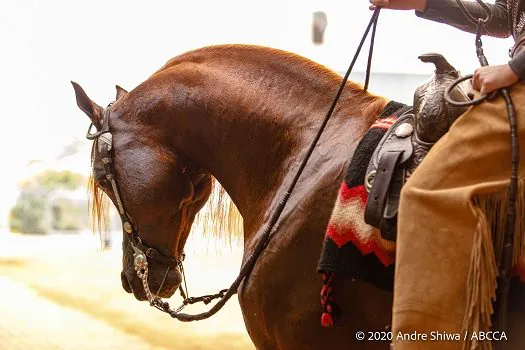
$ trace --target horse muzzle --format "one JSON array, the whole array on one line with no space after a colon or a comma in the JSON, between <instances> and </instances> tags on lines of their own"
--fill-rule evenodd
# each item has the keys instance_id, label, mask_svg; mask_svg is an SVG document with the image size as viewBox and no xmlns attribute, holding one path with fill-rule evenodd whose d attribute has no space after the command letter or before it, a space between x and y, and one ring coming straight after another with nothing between
<instances>
[{"instance_id":1,"label":"horse muzzle","mask_svg":"<svg viewBox=\"0 0 525 350\"><path fill-rule=\"evenodd\" d=\"M152 294L161 298L170 298L176 291L182 282L182 275L178 269L163 270L157 269L150 269L147 278L147 286ZM121 273L121 280L123 289L128 293L132 293L138 301L148 301L148 296L145 289L143 280L139 278L134 270L127 269Z\"/></svg>"}]
</instances>

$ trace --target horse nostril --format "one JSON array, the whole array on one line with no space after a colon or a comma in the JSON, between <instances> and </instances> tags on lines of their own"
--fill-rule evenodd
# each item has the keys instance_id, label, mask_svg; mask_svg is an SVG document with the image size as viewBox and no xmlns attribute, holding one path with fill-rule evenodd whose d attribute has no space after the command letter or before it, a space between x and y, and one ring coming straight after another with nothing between
<instances>
[{"instance_id":1,"label":"horse nostril","mask_svg":"<svg viewBox=\"0 0 525 350\"><path fill-rule=\"evenodd\" d=\"M128 293L132 293L132 289L130 284L127 278L123 272L121 272L121 280L123 289Z\"/></svg>"}]
</instances>

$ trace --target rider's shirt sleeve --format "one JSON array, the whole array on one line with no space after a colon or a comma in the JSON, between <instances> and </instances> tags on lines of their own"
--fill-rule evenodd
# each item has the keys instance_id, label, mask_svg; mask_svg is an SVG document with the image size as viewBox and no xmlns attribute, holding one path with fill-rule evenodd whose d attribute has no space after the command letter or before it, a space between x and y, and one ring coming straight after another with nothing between
<instances>
[{"instance_id":1,"label":"rider's shirt sleeve","mask_svg":"<svg viewBox=\"0 0 525 350\"><path fill-rule=\"evenodd\" d=\"M525 49L521 49L523 50L517 52L514 56L508 63L510 67L513 71L515 74L519 76L520 80L525 80Z\"/></svg>"},{"instance_id":2,"label":"rider's shirt sleeve","mask_svg":"<svg viewBox=\"0 0 525 350\"><path fill-rule=\"evenodd\" d=\"M427 7L423 12L417 11L415 12L418 17L441 23L447 24L467 32L476 33L476 23L471 23L467 17L463 13L456 0L427 0ZM483 33L485 35L497 37L508 37L512 34L510 17L507 10L507 0L498 0L493 4L487 4L492 12L492 17ZM470 14L475 18L485 18L485 13L481 5L475 2L469 1L464 1L465 6Z\"/></svg>"}]
</instances>

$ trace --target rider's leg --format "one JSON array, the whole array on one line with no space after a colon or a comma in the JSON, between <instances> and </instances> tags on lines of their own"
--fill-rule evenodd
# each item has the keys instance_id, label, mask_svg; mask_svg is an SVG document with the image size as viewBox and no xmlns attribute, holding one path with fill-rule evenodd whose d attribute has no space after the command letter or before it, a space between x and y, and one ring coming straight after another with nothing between
<instances>
[{"instance_id":1,"label":"rider's leg","mask_svg":"<svg viewBox=\"0 0 525 350\"><path fill-rule=\"evenodd\" d=\"M459 333L462 329L466 308L483 303L490 305L490 297L483 293L494 290L493 266L486 266L473 262L472 257L479 257L486 261L491 252L483 254L480 238L490 243L490 230L487 217L473 199L488 194L500 195L506 191L511 173L511 160L509 126L506 104L501 96L494 100L471 108L454 123L447 134L435 145L405 185L402 194L399 210L398 237L393 316L394 341L399 332L426 334L429 340L425 342L409 341L395 342L395 349L460 349L462 344L458 341L445 344L431 339L439 334L433 332ZM521 151L525 151L525 83L519 83L512 87L512 95L517 114ZM480 270L482 282L480 286L478 276L470 275L476 283L467 283L472 265ZM525 156L520 163L520 175L525 171ZM523 214L518 211L517 221L523 220ZM520 184L519 196L523 197L523 188ZM474 309L474 317L479 316L479 310ZM479 287L478 293L472 287Z\"/></svg>"}]
</instances>

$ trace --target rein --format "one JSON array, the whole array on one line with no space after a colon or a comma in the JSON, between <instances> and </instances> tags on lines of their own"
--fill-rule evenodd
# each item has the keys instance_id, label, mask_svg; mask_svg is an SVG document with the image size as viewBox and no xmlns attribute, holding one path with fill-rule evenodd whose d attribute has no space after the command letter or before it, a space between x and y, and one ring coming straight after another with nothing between
<instances>
[{"instance_id":1,"label":"rein","mask_svg":"<svg viewBox=\"0 0 525 350\"><path fill-rule=\"evenodd\" d=\"M176 268L180 270L186 284L182 261L163 255L153 248L144 244L140 238L138 230L134 227L133 222L125 210L117 183L112 160L112 137L109 126L110 109L111 103L104 111L104 117L102 127L94 133L91 133L93 122L89 128L85 138L95 141L101 154L107 180L111 183L111 187L116 200L119 214L121 218L124 231L129 234L134 252L134 267L137 275L141 280L150 305L183 322L187 322L206 319L218 312L237 291L243 280L249 275L257 260L268 244L273 235L275 226L281 215L291 195L333 112L356 62L363 45L373 26L364 87L365 92L369 83L374 41L380 8L377 8L374 12L336 95L318 131L287 190L282 196L278 204L262 234L261 238L241 269L238 276L228 289L221 290L218 294L201 296L196 298L188 297L181 284L180 291L184 299L182 305L175 309L171 309L170 305L150 291L148 283L148 258L156 259L168 264L164 278L159 288L160 291L171 268ZM215 299L221 299L207 311L199 314L191 314L181 313L184 307L198 302L209 303Z\"/></svg>"},{"instance_id":2,"label":"rein","mask_svg":"<svg viewBox=\"0 0 525 350\"><path fill-rule=\"evenodd\" d=\"M477 99L469 102L457 102L451 99L450 93L455 86L464 81L473 78L472 74L463 77L455 81L446 89L444 97L449 104L460 107L477 105L486 100L494 98L500 92L506 103L510 129L511 155L511 160L512 164L510 181L508 189L508 199L504 238L503 239L503 251L499 263L499 277L497 295L497 300L499 301L498 312L496 318L496 324L500 331L506 331L506 318L508 310L508 303L510 287L510 271L512 267L512 259L513 255L516 214L516 202L518 183L519 149L516 112L508 88L503 88L490 94L481 96ZM471 15L461 0L456 0L462 12L469 21L477 26L475 44L477 56L481 66L488 66L488 62L483 52L481 37L483 28L490 20L492 16L490 8L481 0L476 0L482 7L486 15L485 19L479 18L477 19ZM504 349L504 342L498 342L498 348Z\"/></svg>"}]
</instances>

